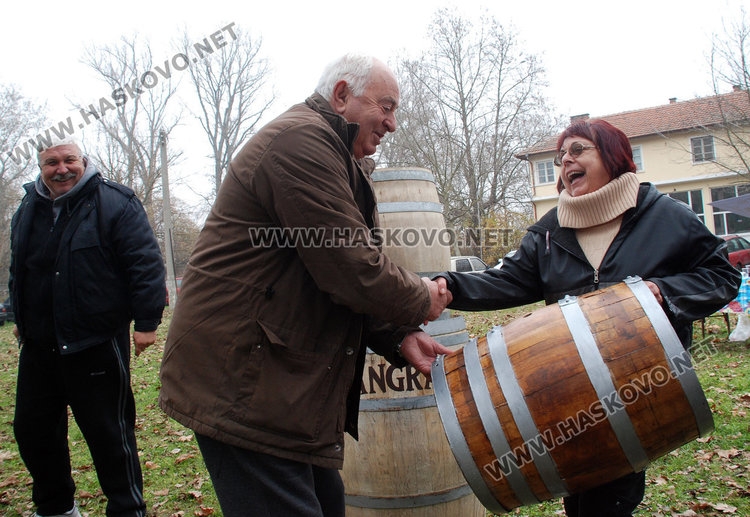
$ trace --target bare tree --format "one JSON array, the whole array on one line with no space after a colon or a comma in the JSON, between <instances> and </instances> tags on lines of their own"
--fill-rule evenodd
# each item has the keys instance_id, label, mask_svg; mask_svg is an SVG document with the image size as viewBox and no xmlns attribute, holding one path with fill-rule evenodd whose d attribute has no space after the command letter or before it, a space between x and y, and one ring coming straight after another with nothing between
<instances>
[{"instance_id":1,"label":"bare tree","mask_svg":"<svg viewBox=\"0 0 750 517\"><path fill-rule=\"evenodd\" d=\"M7 284L10 254L10 222L23 194L21 185L24 181L32 179L38 170L35 152L27 153L26 149L34 149L34 144L29 148L26 144L29 136L48 123L45 116L46 106L40 106L27 99L12 85L0 85L0 293L4 292ZM23 141L24 152L17 152Z\"/></svg>"},{"instance_id":2,"label":"bare tree","mask_svg":"<svg viewBox=\"0 0 750 517\"><path fill-rule=\"evenodd\" d=\"M201 229L202 225L196 221L193 212L193 207L187 205L186 203L176 200L172 205L171 209L172 229L173 264L176 276L182 276ZM167 258L164 242L164 237L165 233L163 215L161 212L157 212L154 224L154 230L159 240L163 256ZM155 203L161 204L162 199L156 199Z\"/></svg>"},{"instance_id":3,"label":"bare tree","mask_svg":"<svg viewBox=\"0 0 750 517\"><path fill-rule=\"evenodd\" d=\"M736 172L746 181L750 180L750 22L744 7L740 9L740 16L732 17L730 22L724 21L724 29L721 34L713 36L710 57L710 64L713 86L721 118L720 131L714 134L730 151L730 156L716 163L730 171ZM734 90L732 94L721 94L730 87Z\"/></svg>"},{"instance_id":4,"label":"bare tree","mask_svg":"<svg viewBox=\"0 0 750 517\"><path fill-rule=\"evenodd\" d=\"M262 39L252 39L250 34L234 28L232 23L224 29L234 38L207 59L189 68L190 76L196 93L200 111L196 115L209 141L214 162L214 194L218 191L224 172L238 147L256 130L256 126L274 100L273 94L265 95L264 90L269 74L268 60L261 56ZM190 48L190 41L185 34L183 43L186 50Z\"/></svg>"},{"instance_id":5,"label":"bare tree","mask_svg":"<svg viewBox=\"0 0 750 517\"><path fill-rule=\"evenodd\" d=\"M47 124L47 120L45 116L46 106L40 106L27 99L12 85L0 85L0 151L0 195L8 195L8 188L11 184L20 180L28 179L37 171L36 154L25 152L29 147L25 145L29 136ZM24 143L24 152L19 152L15 150ZM36 143L31 139L33 149Z\"/></svg>"},{"instance_id":6,"label":"bare tree","mask_svg":"<svg viewBox=\"0 0 750 517\"><path fill-rule=\"evenodd\" d=\"M160 178L159 134L162 129L168 133L178 124L179 116L168 111L176 88L172 80L173 71L168 60L161 64L154 64L149 43L136 36L122 38L119 45L88 49L83 62L91 67L111 89L111 96L101 98L98 104L78 107L97 119L100 136L97 156L93 156L105 175L133 189L141 200L153 221L154 209L152 205L155 191L161 190ZM170 164L179 157L177 153L170 156Z\"/></svg>"},{"instance_id":7,"label":"bare tree","mask_svg":"<svg viewBox=\"0 0 750 517\"><path fill-rule=\"evenodd\" d=\"M454 11L443 9L436 13L429 30L433 44L420 59L402 61L397 69L402 89L402 104L399 110L399 130L384 145L380 160L390 166L417 165L430 168L436 177L438 192L445 207L446 224L459 228L469 225L482 226L490 215L510 208L522 211L529 196L529 181L526 166L514 155L557 132L559 124L550 113L543 95L544 71L535 56L524 53L519 47L513 32L507 31L492 17L482 16L477 26L471 21L456 15Z\"/></svg>"}]
</instances>

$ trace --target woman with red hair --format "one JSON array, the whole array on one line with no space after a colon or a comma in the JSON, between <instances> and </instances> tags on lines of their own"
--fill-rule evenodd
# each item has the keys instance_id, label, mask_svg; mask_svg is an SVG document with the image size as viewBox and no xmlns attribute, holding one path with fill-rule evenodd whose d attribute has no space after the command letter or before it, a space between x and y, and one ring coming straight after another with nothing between
<instances>
[{"instance_id":1,"label":"woman with red hair","mask_svg":"<svg viewBox=\"0 0 750 517\"><path fill-rule=\"evenodd\" d=\"M547 304L556 303L567 295L575 296L619 283L631 275L641 277L664 310L685 348L691 344L692 321L706 317L736 297L741 281L740 273L728 262L724 241L712 234L687 205L660 193L650 183L639 183L628 137L620 130L603 120L579 121L566 128L558 138L555 164L559 169L559 204L528 229L517 252L504 260L503 267L478 274L446 272L437 276L439 284L445 283L453 297L449 308L471 311L498 310L545 300ZM564 497L564 507L568 517L630 517L644 496L645 471L635 472L584 492Z\"/></svg>"}]
</instances>

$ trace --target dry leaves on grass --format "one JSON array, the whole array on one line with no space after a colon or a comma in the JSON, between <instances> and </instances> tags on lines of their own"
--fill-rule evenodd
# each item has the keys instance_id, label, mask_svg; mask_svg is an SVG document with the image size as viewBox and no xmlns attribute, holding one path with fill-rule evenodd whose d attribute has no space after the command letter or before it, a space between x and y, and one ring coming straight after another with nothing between
<instances>
[{"instance_id":1,"label":"dry leaves on grass","mask_svg":"<svg viewBox=\"0 0 750 517\"><path fill-rule=\"evenodd\" d=\"M723 503L713 503L703 501L699 502L690 503L690 509L695 512L698 512L697 515L704 515L708 516L719 515L735 514L737 510L736 507Z\"/></svg>"},{"instance_id":2,"label":"dry leaves on grass","mask_svg":"<svg viewBox=\"0 0 750 517\"><path fill-rule=\"evenodd\" d=\"M179 464L184 462L185 461L193 458L197 456L196 455L192 453L185 453L180 455L175 458L175 464Z\"/></svg>"},{"instance_id":3,"label":"dry leaves on grass","mask_svg":"<svg viewBox=\"0 0 750 517\"><path fill-rule=\"evenodd\" d=\"M18 454L15 452L7 450L0 450L0 462L1 462L15 458Z\"/></svg>"},{"instance_id":4,"label":"dry leaves on grass","mask_svg":"<svg viewBox=\"0 0 750 517\"><path fill-rule=\"evenodd\" d=\"M689 504L690 508L679 513L668 508L662 508L661 510L651 514L651 517L715 517L725 515L736 515L737 508L721 503L716 504L703 502Z\"/></svg>"},{"instance_id":5,"label":"dry leaves on grass","mask_svg":"<svg viewBox=\"0 0 750 517\"><path fill-rule=\"evenodd\" d=\"M722 485L728 488L730 496L744 498L750 496L750 487L744 480L748 478L745 473L746 467L750 461L750 453L735 448L727 449L714 449L704 448L692 453L695 463L682 470L673 471L672 476L659 475L649 480L649 484L659 486L658 491L676 502L682 500L681 508L676 508L677 505L659 505L657 512L649 514L653 517L714 517L726 515L739 515L737 507L722 501L715 491L715 487ZM674 476L689 476L703 480L686 494L676 492ZM708 447L713 441L711 436L696 440ZM722 474L716 474L716 463L720 463ZM670 456L679 456L680 450L670 452Z\"/></svg>"}]
</instances>

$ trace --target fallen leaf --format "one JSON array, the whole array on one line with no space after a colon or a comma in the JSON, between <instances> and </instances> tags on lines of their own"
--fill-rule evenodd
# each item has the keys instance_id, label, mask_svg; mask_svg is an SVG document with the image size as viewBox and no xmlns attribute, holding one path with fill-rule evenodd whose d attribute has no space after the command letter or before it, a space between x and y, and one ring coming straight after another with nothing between
<instances>
[{"instance_id":1,"label":"fallen leaf","mask_svg":"<svg viewBox=\"0 0 750 517\"><path fill-rule=\"evenodd\" d=\"M179 456L175 459L175 464L179 464L185 461L194 457L195 457L195 455L190 453L186 453Z\"/></svg>"},{"instance_id":2,"label":"fallen leaf","mask_svg":"<svg viewBox=\"0 0 750 517\"><path fill-rule=\"evenodd\" d=\"M739 455L740 454L738 450L736 449L732 449L728 450L717 450L716 453L720 458L727 459L733 458Z\"/></svg>"}]
</instances>

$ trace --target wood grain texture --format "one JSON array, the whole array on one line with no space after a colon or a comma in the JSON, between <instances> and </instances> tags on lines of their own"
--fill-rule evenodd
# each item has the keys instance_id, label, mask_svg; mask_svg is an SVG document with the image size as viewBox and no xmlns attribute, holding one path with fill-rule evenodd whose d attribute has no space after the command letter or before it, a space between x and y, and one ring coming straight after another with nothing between
<instances>
[{"instance_id":1,"label":"wood grain texture","mask_svg":"<svg viewBox=\"0 0 750 517\"><path fill-rule=\"evenodd\" d=\"M444 373L461 431L471 452L471 457L498 503L509 510L523 505L503 474L495 467L491 476L486 466L502 464L501 459L511 455L520 467L527 485L541 502L552 497L540 474L544 470L538 459L540 454L551 458L568 494L589 489L633 472L626 449L617 438L624 433L607 417L613 413L628 417L638 443L651 461L700 436L690 403L679 381L672 376L665 349L644 309L626 284L622 283L578 297L575 301L585 316L585 322L600 357L593 363L602 364L614 390L605 396L595 388L596 372L590 371L581 356L581 344L576 342L559 304L544 307L493 330L501 333L516 382L522 394L521 402L503 392L487 337L477 341L483 381L490 393L493 409L508 445L508 450L493 450L472 390L463 356L464 350L445 358ZM536 433L532 440L523 437L513 412L513 404L523 404L531 415Z\"/></svg>"}]
</instances>

